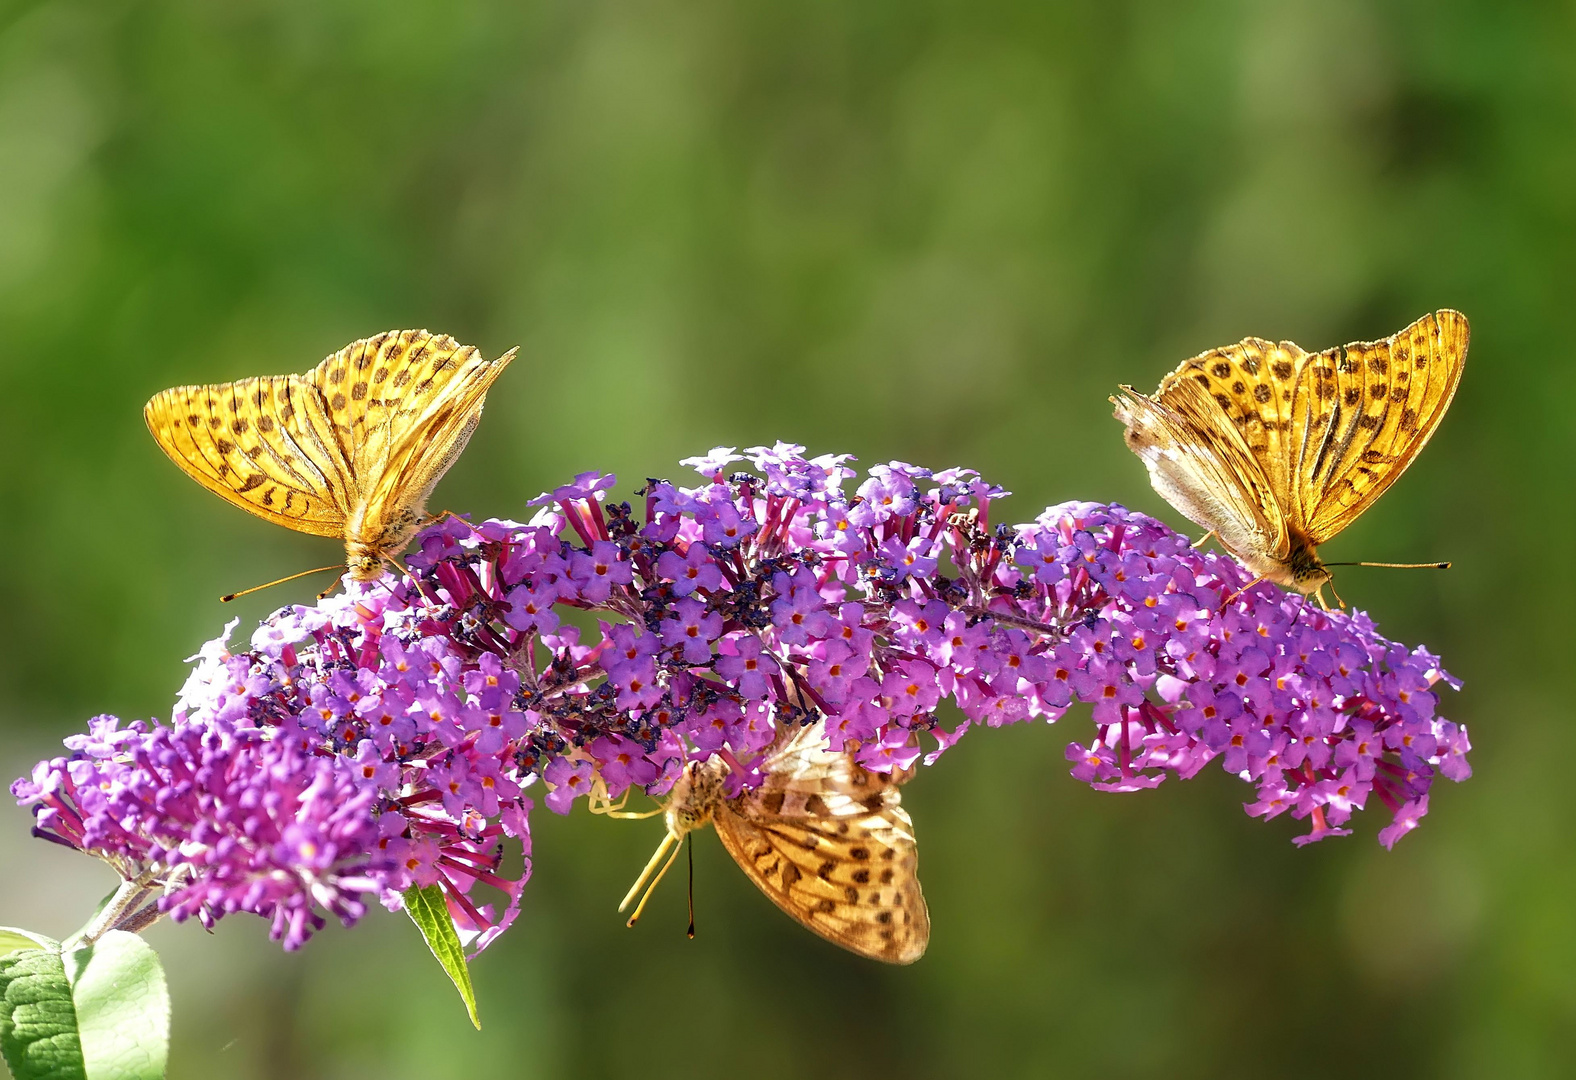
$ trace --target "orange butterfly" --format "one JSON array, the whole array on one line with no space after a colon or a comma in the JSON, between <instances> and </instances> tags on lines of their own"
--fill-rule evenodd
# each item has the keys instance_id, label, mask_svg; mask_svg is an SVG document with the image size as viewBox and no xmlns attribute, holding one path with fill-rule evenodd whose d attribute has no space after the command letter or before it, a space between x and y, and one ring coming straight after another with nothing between
<instances>
[{"instance_id":1,"label":"orange butterfly","mask_svg":"<svg viewBox=\"0 0 1576 1080\"><path fill-rule=\"evenodd\" d=\"M1469 340L1469 324L1461 313L1441 309L1383 341L1354 343L1310 355L1295 344L1253 338L1191 358L1165 378L1153 398L1124 385L1113 415L1126 426L1126 444L1146 463L1153 487L1177 510L1211 533L1257 577L1323 600L1322 587L1332 576L1315 551L1364 512L1414 460L1441 422L1461 378Z\"/></svg>"},{"instance_id":2,"label":"orange butterfly","mask_svg":"<svg viewBox=\"0 0 1576 1080\"><path fill-rule=\"evenodd\" d=\"M516 349L491 362L447 336L406 329L355 342L325 359L307 374L244 379L224 384L176 387L155 395L145 406L145 421L162 450L194 480L242 509L293 530L343 539L350 576L363 582L381 577L384 560L395 556L426 522L424 505L433 487L463 449L480 418L487 389L515 356Z\"/></svg>"},{"instance_id":3,"label":"orange butterfly","mask_svg":"<svg viewBox=\"0 0 1576 1080\"><path fill-rule=\"evenodd\" d=\"M663 808L668 833L618 910L623 911L644 890L645 894L629 922L633 926L651 893L678 854L677 846L687 834L713 822L726 850L755 885L786 913L825 939L864 957L899 964L913 963L925 953L930 931L928 912L917 875L917 848L911 819L901 805L898 785L913 775L906 770L887 775L862 769L850 753L827 750L822 721L783 734L761 766L767 776L760 786L731 800L724 796L726 765L720 756L687 765Z\"/></svg>"}]
</instances>

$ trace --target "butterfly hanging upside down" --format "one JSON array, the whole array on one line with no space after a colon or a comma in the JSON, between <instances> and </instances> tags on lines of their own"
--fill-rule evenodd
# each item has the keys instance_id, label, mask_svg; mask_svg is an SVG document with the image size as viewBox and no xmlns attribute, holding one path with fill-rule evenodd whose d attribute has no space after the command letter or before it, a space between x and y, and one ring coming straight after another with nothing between
<instances>
[{"instance_id":1,"label":"butterfly hanging upside down","mask_svg":"<svg viewBox=\"0 0 1576 1080\"><path fill-rule=\"evenodd\" d=\"M822 721L786 730L762 763L763 783L731 800L724 795L728 765L720 755L687 764L662 810L668 833L618 910L622 911L645 891L628 923L632 926L687 835L709 823L715 824L724 847L753 883L786 913L821 937L864 957L897 964L911 964L925 953L931 927L917 875L917 848L911 819L901 805L898 787L912 772L874 773L855 763L852 753L828 750Z\"/></svg>"},{"instance_id":2,"label":"butterfly hanging upside down","mask_svg":"<svg viewBox=\"0 0 1576 1080\"><path fill-rule=\"evenodd\" d=\"M1364 512L1413 461L1441 422L1461 378L1469 339L1468 321L1459 312L1441 309L1382 341L1354 343L1310 355L1293 343L1252 338L1190 358L1165 378L1152 398L1123 385L1123 396L1111 398L1128 445L1146 464L1153 487L1178 511L1211 533L1258 578L1323 600L1322 588L1333 577L1315 551Z\"/></svg>"},{"instance_id":3,"label":"butterfly hanging upside down","mask_svg":"<svg viewBox=\"0 0 1576 1080\"><path fill-rule=\"evenodd\" d=\"M355 581L374 581L427 521L424 508L431 490L461 452L479 421L487 391L518 351L487 362L475 348L423 330L403 330L357 341L328 357L307 374L251 378L223 384L175 387L155 395L144 408L148 427L163 451L194 480L237 506L286 528L344 540L349 573Z\"/></svg>"}]
</instances>

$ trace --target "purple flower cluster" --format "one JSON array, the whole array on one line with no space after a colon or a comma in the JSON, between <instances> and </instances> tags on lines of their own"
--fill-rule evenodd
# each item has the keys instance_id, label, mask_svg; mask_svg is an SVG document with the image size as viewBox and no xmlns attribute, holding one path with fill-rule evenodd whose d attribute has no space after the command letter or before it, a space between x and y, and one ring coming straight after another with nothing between
<instances>
[{"instance_id":1,"label":"purple flower cluster","mask_svg":"<svg viewBox=\"0 0 1576 1080\"><path fill-rule=\"evenodd\" d=\"M288 946L300 943L327 911L351 922L369 891L393 905L408 885L441 885L457 923L480 949L512 921L524 878L502 874L502 837L529 842L525 788L542 781L548 807L563 814L579 796L610 800L635 787L661 795L690 760L722 756L736 788L750 786L778 727L823 718L831 743L877 771L932 762L970 727L1061 716L1075 700L1093 705L1095 738L1068 748L1074 775L1102 790L1128 791L1195 774L1213 758L1257 788L1249 814L1309 819L1300 843L1346 833L1349 816L1375 795L1393 814L1379 838L1389 846L1424 816L1433 775L1466 778L1466 730L1435 715L1437 681L1453 682L1430 653L1389 643L1363 614L1329 613L1250 577L1233 559L1196 551L1160 522L1113 505L1065 504L1016 529L990 523L992 503L1004 493L966 469L933 473L901 462L875 467L858 487L847 456L804 457L803 447L782 444L687 460L706 480L695 488L648 480L637 507L605 501L613 478L589 472L541 499L533 522L447 520L423 533L406 575L358 587L316 606L282 609L237 653L222 638L204 650L168 728L103 720L12 790L38 813L38 832L111 859L127 874L156 870L168 912L211 920L232 909L268 914ZM501 912L470 899L478 882L503 892ZM962 715L949 731L936 716L944 700Z\"/></svg>"}]
</instances>

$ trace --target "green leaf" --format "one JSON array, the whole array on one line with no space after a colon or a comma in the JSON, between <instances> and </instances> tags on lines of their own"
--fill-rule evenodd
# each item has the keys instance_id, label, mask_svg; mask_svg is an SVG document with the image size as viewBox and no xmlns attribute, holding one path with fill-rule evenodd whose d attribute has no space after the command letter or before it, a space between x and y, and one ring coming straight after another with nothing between
<instances>
[{"instance_id":1,"label":"green leaf","mask_svg":"<svg viewBox=\"0 0 1576 1080\"><path fill-rule=\"evenodd\" d=\"M433 885L423 888L412 886L403 893L404 908L423 934L429 948L452 980L465 1005L472 1023L480 1031L480 1026L474 993L463 948L449 914L439 886Z\"/></svg>"},{"instance_id":2,"label":"green leaf","mask_svg":"<svg viewBox=\"0 0 1576 1080\"><path fill-rule=\"evenodd\" d=\"M0 956L16 950L42 949L47 951L58 950L59 943L43 935L13 927L0 927Z\"/></svg>"},{"instance_id":3,"label":"green leaf","mask_svg":"<svg viewBox=\"0 0 1576 1080\"><path fill-rule=\"evenodd\" d=\"M28 949L0 956L0 1050L15 1080L88 1080L69 985L60 955L49 949Z\"/></svg>"},{"instance_id":4,"label":"green leaf","mask_svg":"<svg viewBox=\"0 0 1576 1080\"><path fill-rule=\"evenodd\" d=\"M65 952L63 959L75 1007L82 1054L90 1080L160 1080L165 1074L170 1024L170 1005L163 968L154 950L136 934L111 929L91 944Z\"/></svg>"}]
</instances>

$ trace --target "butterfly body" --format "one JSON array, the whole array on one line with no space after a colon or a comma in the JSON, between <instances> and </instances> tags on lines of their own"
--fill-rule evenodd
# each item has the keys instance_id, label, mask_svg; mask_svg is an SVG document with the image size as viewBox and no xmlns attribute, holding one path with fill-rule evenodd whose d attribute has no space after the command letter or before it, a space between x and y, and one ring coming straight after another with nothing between
<instances>
[{"instance_id":1,"label":"butterfly body","mask_svg":"<svg viewBox=\"0 0 1576 1080\"><path fill-rule=\"evenodd\" d=\"M729 765L720 756L688 764L671 791L664 813L669 835L661 850L708 823L714 824L724 846L752 882L786 913L820 936L862 956L902 965L923 956L929 937L928 913L917 877L917 849L911 819L901 805L898 787L911 773L878 774L860 767L849 753L826 750L823 726L818 722L784 736L759 767L766 776L760 786L729 799L725 793Z\"/></svg>"},{"instance_id":2,"label":"butterfly body","mask_svg":"<svg viewBox=\"0 0 1576 1080\"><path fill-rule=\"evenodd\" d=\"M298 531L343 539L350 576L363 582L381 577L384 560L398 553L426 522L425 504L434 486L465 446L480 417L487 389L514 357L514 350L491 362L473 348L423 330L393 331L350 344L305 374L244 379L222 384L175 387L154 396L144 409L149 428L162 450L193 479L232 503L267 520Z\"/></svg>"},{"instance_id":3,"label":"butterfly body","mask_svg":"<svg viewBox=\"0 0 1576 1080\"><path fill-rule=\"evenodd\" d=\"M1332 577L1315 550L1366 510L1417 456L1441 421L1460 380L1470 335L1466 318L1455 311L1440 310L1382 341L1353 343L1313 354L1291 343L1253 338L1191 358L1166 377L1152 398L1123 385L1121 397L1112 398L1128 447L1146 463L1155 490L1188 519L1208 530L1257 577L1305 594L1317 594Z\"/></svg>"}]
</instances>

